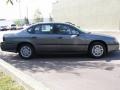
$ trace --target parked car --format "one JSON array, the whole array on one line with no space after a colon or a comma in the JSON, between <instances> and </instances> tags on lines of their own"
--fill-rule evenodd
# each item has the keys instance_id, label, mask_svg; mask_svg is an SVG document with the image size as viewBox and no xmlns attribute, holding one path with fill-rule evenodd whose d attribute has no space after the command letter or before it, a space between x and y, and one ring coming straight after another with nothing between
<instances>
[{"instance_id":1,"label":"parked car","mask_svg":"<svg viewBox=\"0 0 120 90\"><path fill-rule=\"evenodd\" d=\"M23 30L17 31L13 33L3 35L3 41L1 44L1 48L3 51L18 52L21 58L25 59L29 59L33 57L35 54L42 53L63 53L61 54L68 53L87 53L92 57L96 58L100 58L104 56L110 52L114 51L119 50L119 44L117 40L114 37L102 35L96 35L91 33L87 33L82 31L76 27L70 24L64 23L37 23L39 24L35 24Z\"/></svg>"},{"instance_id":2,"label":"parked car","mask_svg":"<svg viewBox=\"0 0 120 90\"><path fill-rule=\"evenodd\" d=\"M0 31L5 31L10 29L11 28L11 24L13 24L13 21L4 19L0 19Z\"/></svg>"},{"instance_id":3,"label":"parked car","mask_svg":"<svg viewBox=\"0 0 120 90\"><path fill-rule=\"evenodd\" d=\"M17 29L15 24L12 24L10 29L12 30L16 30Z\"/></svg>"},{"instance_id":4,"label":"parked car","mask_svg":"<svg viewBox=\"0 0 120 90\"><path fill-rule=\"evenodd\" d=\"M0 31L4 31L9 30L9 27L4 25L5 26L0 26Z\"/></svg>"}]
</instances>

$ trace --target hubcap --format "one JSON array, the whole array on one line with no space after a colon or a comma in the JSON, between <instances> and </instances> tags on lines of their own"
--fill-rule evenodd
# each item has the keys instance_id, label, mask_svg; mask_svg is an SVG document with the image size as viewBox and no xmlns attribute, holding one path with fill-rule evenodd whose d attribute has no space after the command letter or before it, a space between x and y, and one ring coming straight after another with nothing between
<instances>
[{"instance_id":1,"label":"hubcap","mask_svg":"<svg viewBox=\"0 0 120 90\"><path fill-rule=\"evenodd\" d=\"M92 49L92 54L97 57L102 56L104 52L103 46L99 45L94 45Z\"/></svg>"},{"instance_id":2,"label":"hubcap","mask_svg":"<svg viewBox=\"0 0 120 90\"><path fill-rule=\"evenodd\" d=\"M31 56L32 52L31 48L28 46L23 46L20 50L20 52L22 56L27 58Z\"/></svg>"}]
</instances>

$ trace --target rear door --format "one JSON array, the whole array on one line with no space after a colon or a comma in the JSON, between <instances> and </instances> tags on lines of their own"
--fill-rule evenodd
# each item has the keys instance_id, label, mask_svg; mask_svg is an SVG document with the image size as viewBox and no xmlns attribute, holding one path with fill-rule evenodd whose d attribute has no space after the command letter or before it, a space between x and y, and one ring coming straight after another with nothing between
<instances>
[{"instance_id":1,"label":"rear door","mask_svg":"<svg viewBox=\"0 0 120 90\"><path fill-rule=\"evenodd\" d=\"M35 26L34 27L33 32L34 34L32 36L32 40L35 44L37 48L38 51L58 51L58 49L56 45L57 40L56 37L56 36L53 32L53 24L40 24Z\"/></svg>"}]
</instances>

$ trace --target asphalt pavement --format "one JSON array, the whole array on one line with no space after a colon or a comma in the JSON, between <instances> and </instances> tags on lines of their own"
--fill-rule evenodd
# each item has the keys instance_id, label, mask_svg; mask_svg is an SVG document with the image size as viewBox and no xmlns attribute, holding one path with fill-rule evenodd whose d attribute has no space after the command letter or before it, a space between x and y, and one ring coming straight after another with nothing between
<instances>
[{"instance_id":1,"label":"asphalt pavement","mask_svg":"<svg viewBox=\"0 0 120 90\"><path fill-rule=\"evenodd\" d=\"M120 90L120 85L119 87L120 79L120 51L119 51L112 53L105 57L100 59L94 59L90 58L86 55L46 55L38 56L31 60L22 60L18 55L18 54L7 52L0 51L0 58L4 59L4 60L20 70L36 79L36 80L40 81L46 85L47 86L54 90ZM120 35L117 33L113 35L118 37ZM111 33L112 35L114 34L112 33Z\"/></svg>"}]
</instances>

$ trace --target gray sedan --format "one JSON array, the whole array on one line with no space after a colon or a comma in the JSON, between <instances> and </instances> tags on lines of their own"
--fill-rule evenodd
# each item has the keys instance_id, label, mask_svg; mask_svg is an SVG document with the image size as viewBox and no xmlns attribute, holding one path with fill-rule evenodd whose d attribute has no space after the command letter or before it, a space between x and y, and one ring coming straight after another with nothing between
<instances>
[{"instance_id":1,"label":"gray sedan","mask_svg":"<svg viewBox=\"0 0 120 90\"><path fill-rule=\"evenodd\" d=\"M80 30L80 29L73 25L65 23L40 23L33 25L23 30L17 31L13 32L15 33L5 34L3 37L3 41L1 44L1 48L3 51L18 52L22 59L29 59L33 57L35 54L42 53L60 53L64 54L69 53L88 53L91 57L98 58L105 56L108 52L119 50L119 45L117 40L113 37L101 35L97 35L89 33L84 32Z\"/></svg>"}]
</instances>

